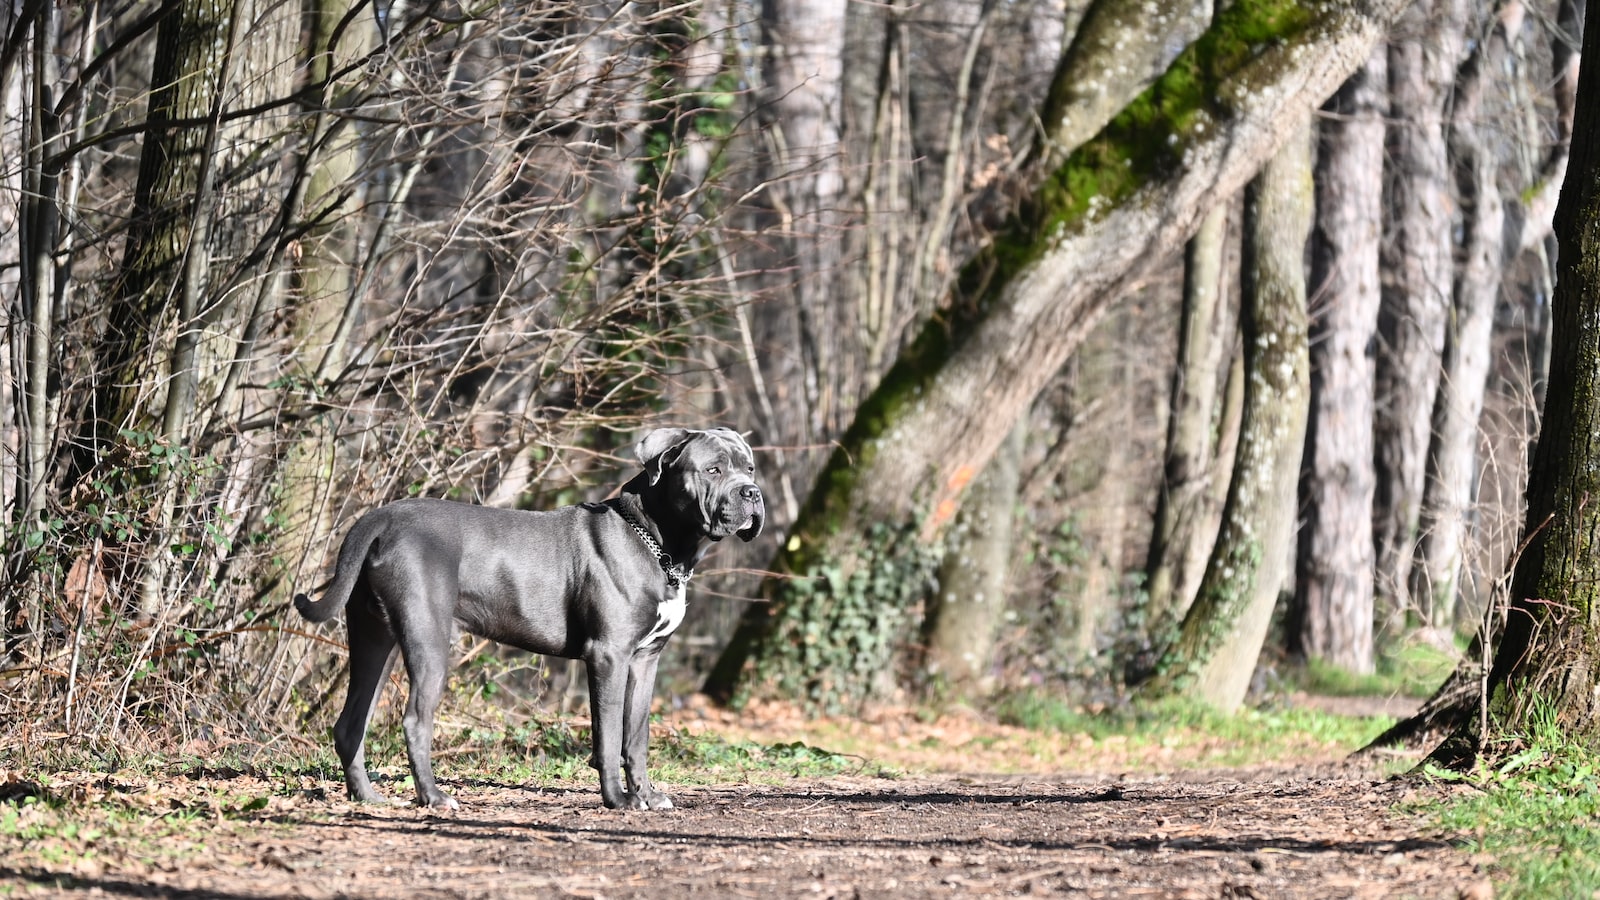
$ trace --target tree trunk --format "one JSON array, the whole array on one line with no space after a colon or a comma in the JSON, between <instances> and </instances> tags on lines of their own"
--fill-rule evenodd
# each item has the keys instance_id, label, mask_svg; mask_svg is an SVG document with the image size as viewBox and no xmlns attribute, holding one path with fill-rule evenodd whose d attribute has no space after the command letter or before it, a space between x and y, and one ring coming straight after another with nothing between
<instances>
[{"instance_id":1,"label":"tree trunk","mask_svg":"<svg viewBox=\"0 0 1600 900\"><path fill-rule=\"evenodd\" d=\"M1486 40L1479 42L1463 65L1455 90L1451 143L1463 222L1463 247L1454 286L1453 312L1447 329L1441 381L1433 413L1432 440L1420 518L1420 533L1409 590L1424 625L1446 633L1451 630L1475 495L1478 430L1490 368L1492 328L1505 259L1505 215L1496 178L1498 160L1491 149L1483 100L1485 85L1482 70L1503 57L1499 29Z\"/></svg>"},{"instance_id":2,"label":"tree trunk","mask_svg":"<svg viewBox=\"0 0 1600 900\"><path fill-rule=\"evenodd\" d=\"M164 359L160 351L168 335L180 327L185 254L193 249L197 264L208 262L208 235L196 233L195 217L206 174L215 174L220 95L227 87L224 74L234 52L234 0L184 0L168 4L158 29L149 108L134 203L134 224L124 253L121 289L110 310L103 345L92 436L84 451L98 451L121 428L152 428L153 399L145 393L160 382Z\"/></svg>"},{"instance_id":3,"label":"tree trunk","mask_svg":"<svg viewBox=\"0 0 1600 900\"><path fill-rule=\"evenodd\" d=\"M165 596L180 494L189 488L181 454L163 451L188 446L189 428L204 380L216 371L214 348L203 341L208 330L227 314L240 293L229 290L243 274L241 265L278 209L263 196L276 196L272 166L248 167L246 161L283 136L273 120L244 117L229 121L225 114L230 107L252 107L288 93L299 21L298 8L255 0L187 0L164 20L158 36L154 96L149 127L161 138L143 148L139 185L158 221L150 234L130 245L127 281L135 289L123 311L136 310L130 342L149 345L122 368L114 423L149 432L163 452L155 466L137 614L145 622L160 614ZM152 394L152 382L162 384L165 392ZM188 117L196 122L173 124Z\"/></svg>"},{"instance_id":4,"label":"tree trunk","mask_svg":"<svg viewBox=\"0 0 1600 900\"><path fill-rule=\"evenodd\" d=\"M1559 247L1549 383L1538 445L1530 467L1525 546L1514 571L1503 633L1487 678L1488 702L1483 720L1467 724L1433 753L1436 759L1459 764L1472 760L1496 738L1530 734L1538 717L1552 718L1563 731L1592 745L1600 736L1600 528L1600 451L1594 436L1600 433L1600 65L1581 68L1569 166L1554 221ZM1583 54L1589 60L1600 59L1600 25L1591 18L1584 29Z\"/></svg>"},{"instance_id":5,"label":"tree trunk","mask_svg":"<svg viewBox=\"0 0 1600 900\"><path fill-rule=\"evenodd\" d=\"M1309 387L1304 252L1311 225L1313 202L1309 130L1289 141L1250 184L1245 199L1241 327L1245 351L1245 405L1232 481L1221 530L1195 601L1184 620L1180 636L1157 665L1157 674L1139 689L1145 699L1178 693L1230 712L1244 701L1288 567L1296 520L1295 494L1304 439Z\"/></svg>"},{"instance_id":6,"label":"tree trunk","mask_svg":"<svg viewBox=\"0 0 1600 900\"><path fill-rule=\"evenodd\" d=\"M841 201L844 195L840 117L843 57L848 5L842 0L766 0L761 7L767 54L763 74L770 97L773 120L769 129L772 193L777 221L774 268L784 280L773 288L781 302L771 305L760 321L768 329L759 342L783 351L764 355L766 383L788 388L779 394L780 419L798 429L768 442L790 446L818 446L837 433L860 385L847 348L856 332L850 305L836 302L836 285L840 277Z\"/></svg>"},{"instance_id":7,"label":"tree trunk","mask_svg":"<svg viewBox=\"0 0 1600 900\"><path fill-rule=\"evenodd\" d=\"M1178 341L1178 360L1173 375L1165 457L1146 566L1150 622L1179 622L1193 599L1195 586L1188 563L1195 545L1214 541L1214 531L1207 537L1202 520L1209 517L1208 491L1214 472L1218 388L1224 354L1232 345L1223 279L1229 204L1219 202L1207 215L1185 248L1183 296Z\"/></svg>"},{"instance_id":8,"label":"tree trunk","mask_svg":"<svg viewBox=\"0 0 1600 900\"><path fill-rule=\"evenodd\" d=\"M0 212L8 246L0 261L16 264L15 275L0 276L0 283L15 279L17 323L9 323L5 375L15 416L15 441L0 444L0 451L16 460L10 507L4 512L9 547L2 572L8 587L0 591L0 661L25 653L28 635L38 629L43 591L30 556L45 538L42 518L47 496L50 443L59 388L52 377L57 347L56 269L53 259L58 239L60 167L46 163L63 136L51 103L50 87L57 82L54 50L59 26L52 3L31 9L32 16L7 16L18 42L31 50L30 65L21 68L30 77L11 95L7 72L0 72L0 97L6 116L0 149L21 151L5 158L20 160L21 166L7 166L7 180L18 178L15 206Z\"/></svg>"},{"instance_id":9,"label":"tree trunk","mask_svg":"<svg viewBox=\"0 0 1600 900\"><path fill-rule=\"evenodd\" d=\"M1381 47L1325 106L1316 181L1317 213L1311 256L1311 393L1301 497L1305 520L1299 536L1297 594L1289 639L1292 652L1355 672L1374 671L1372 502L1374 486L1372 435L1374 417L1372 348L1378 316L1385 101L1387 90L1387 49Z\"/></svg>"},{"instance_id":10,"label":"tree trunk","mask_svg":"<svg viewBox=\"0 0 1600 900\"><path fill-rule=\"evenodd\" d=\"M1536 176L1525 172L1533 183L1523 190L1520 202L1512 202L1508 215L1515 221L1512 250L1520 254L1545 242L1550 235L1553 214L1565 176L1571 140L1580 57L1578 45L1582 38L1586 5L1585 0L1559 0L1555 25L1550 31L1550 58L1553 81L1551 88L1556 108L1556 135L1544 159L1539 161ZM1512 83L1515 94L1512 103L1524 113L1526 147L1539 147L1545 139L1538 114L1538 105L1531 101L1530 94L1544 89L1528 72L1529 62L1517 28L1506 27L1505 32L1511 44L1517 73ZM1531 163L1525 163L1527 170L1535 169Z\"/></svg>"},{"instance_id":11,"label":"tree trunk","mask_svg":"<svg viewBox=\"0 0 1600 900\"><path fill-rule=\"evenodd\" d=\"M1402 17L1389 53L1391 123L1387 206L1390 212L1392 237L1385 242L1383 294L1379 317L1380 350L1376 362L1376 384L1374 528L1380 635L1391 639L1403 629L1410 606L1406 581L1417 535L1431 425L1451 296L1451 178L1444 122L1464 32L1457 0L1416 0Z\"/></svg>"},{"instance_id":12,"label":"tree trunk","mask_svg":"<svg viewBox=\"0 0 1600 900\"><path fill-rule=\"evenodd\" d=\"M1092 671L1106 635L1113 631L1126 564L1125 553L1129 501L1129 423L1134 404L1104 401L1106 397L1133 384L1133 362L1126 350L1137 315L1131 308L1111 310L1075 351L1064 372L1068 388L1063 411L1077 456L1060 477L1069 502L1073 534L1076 538L1075 560L1057 593L1066 595L1056 602L1067 614L1057 626L1051 642L1066 652L1068 664Z\"/></svg>"},{"instance_id":13,"label":"tree trunk","mask_svg":"<svg viewBox=\"0 0 1600 900\"><path fill-rule=\"evenodd\" d=\"M933 592L925 622L926 670L936 696L956 700L970 700L986 692L995 649L995 635L1005 609L1022 454L1026 436L1026 426L1018 425L970 489L951 533L951 545L940 568L937 590Z\"/></svg>"},{"instance_id":14,"label":"tree trunk","mask_svg":"<svg viewBox=\"0 0 1600 900\"><path fill-rule=\"evenodd\" d=\"M908 602L921 596L942 534L968 485L1046 382L1110 302L1152 263L1182 245L1209 207L1236 192L1293 132L1304 113L1322 102L1366 57L1403 0L1372 0L1335 7L1230 5L1164 76L1097 137L1051 171L994 244L966 266L947 314L933 319L899 357L837 446L775 565L786 575L764 582L767 603L753 606L707 680L707 692L726 699L739 687L756 687L834 707L866 696L870 677L893 668ZM851 627L862 619L873 624L869 632Z\"/></svg>"},{"instance_id":15,"label":"tree trunk","mask_svg":"<svg viewBox=\"0 0 1600 900\"><path fill-rule=\"evenodd\" d=\"M353 0L311 0L306 4L309 32L308 75L320 93L322 107L312 120L305 164L309 171L303 215L312 225L301 242L301 255L295 270L298 299L290 313L289 329L296 355L292 370L303 385L320 385L337 376L346 362L338 331L347 310L359 304L354 275L361 263L354 186L364 152L358 129L346 115L355 105L359 77L339 75L377 46L376 25L368 8L357 9ZM333 437L323 416L308 421L284 451L279 476L282 487L277 513L284 526L277 534L270 599L286 600L297 584L295 576L307 562L318 568L332 528L327 491L333 486Z\"/></svg>"},{"instance_id":16,"label":"tree trunk","mask_svg":"<svg viewBox=\"0 0 1600 900\"><path fill-rule=\"evenodd\" d=\"M1545 265L1544 238L1552 224L1555 202L1567 174L1578 76L1578 44L1584 39L1583 0L1564 0L1559 5L1557 27L1551 31L1551 63L1555 75L1557 127L1556 142L1540 165L1525 159L1521 170L1528 186L1518 203L1509 195L1503 198L1509 226L1510 254L1539 250L1541 268ZM1473 756L1483 707L1481 701L1485 675L1493 663L1492 652L1503 628L1504 606L1508 601L1498 584L1493 593L1479 599L1480 605L1497 605L1483 620L1468 650L1452 674L1416 714L1401 721L1371 742L1369 749L1401 744L1421 748L1437 743L1440 737L1457 735L1438 750L1436 758L1456 764ZM1549 358L1550 324L1547 305L1535 301L1528 343L1530 384L1536 404L1544 402ZM1526 84L1539 78L1527 70L1521 41L1512 40L1513 59L1519 69L1512 83L1512 108L1529 106ZM1530 108L1526 134L1537 133L1537 119ZM1514 22L1500 22L1508 38L1517 33ZM1550 283L1542 272L1536 276L1535 287Z\"/></svg>"}]
</instances>

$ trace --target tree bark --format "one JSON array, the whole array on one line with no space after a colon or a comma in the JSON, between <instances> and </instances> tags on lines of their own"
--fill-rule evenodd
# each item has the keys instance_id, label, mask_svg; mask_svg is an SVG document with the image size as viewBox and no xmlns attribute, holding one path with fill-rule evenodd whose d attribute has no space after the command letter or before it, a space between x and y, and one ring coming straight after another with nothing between
<instances>
[{"instance_id":1,"label":"tree bark","mask_svg":"<svg viewBox=\"0 0 1600 900\"><path fill-rule=\"evenodd\" d=\"M775 565L786 575L765 582L767 604L753 605L705 684L713 698L752 686L834 707L865 697L868 683L856 673L890 670L900 644L894 638L910 597L920 597L934 551L966 487L1049 378L1107 306L1149 263L1178 248L1213 204L1235 193L1291 134L1304 113L1321 102L1362 62L1403 1L1368 0L1329 8L1238 2L1228 7L1165 75L1098 136L1050 172L994 244L966 266L947 313L928 323L865 401L829 461ZM865 639L837 626L843 618L863 616L875 624Z\"/></svg>"},{"instance_id":2,"label":"tree bark","mask_svg":"<svg viewBox=\"0 0 1600 900\"><path fill-rule=\"evenodd\" d=\"M1390 211L1392 236L1384 245L1383 271L1387 272L1379 315L1380 350L1376 362L1376 384L1374 530L1380 634L1391 639L1403 629L1411 605L1406 583L1417 535L1431 425L1451 300L1452 266L1451 178L1444 121L1464 34L1458 0L1417 0L1402 17L1391 44L1388 64L1391 101L1390 165L1386 205Z\"/></svg>"},{"instance_id":3,"label":"tree bark","mask_svg":"<svg viewBox=\"0 0 1600 900\"><path fill-rule=\"evenodd\" d=\"M10 80L0 76L0 101L7 114L0 149L14 150L22 165L8 168L7 181L16 176L15 205L0 212L8 246L0 261L15 262L15 275L0 276L0 280L15 282L18 320L10 329L5 381L12 394L9 408L15 411L15 479L9 490L11 503L4 512L7 537L16 542L6 556L3 575L10 588L0 591L0 659L10 659L25 652L29 634L37 628L42 591L29 557L45 536L42 517L47 497L50 442L58 391L52 376L58 340L53 329L57 318L54 253L58 242L60 169L46 161L63 135L51 104L50 87L57 81L54 52L59 26L54 6L46 3L27 14L7 17L19 40L31 49L28 80L14 96L4 89Z\"/></svg>"},{"instance_id":4,"label":"tree bark","mask_svg":"<svg viewBox=\"0 0 1600 900\"><path fill-rule=\"evenodd\" d=\"M765 382L790 386L783 421L796 423L801 430L770 442L791 446L819 445L838 431L860 385L849 354L845 351L856 332L849 304L834 302L840 276L841 200L844 196L843 147L841 140L842 71L848 7L844 0L767 0L762 5L762 23L767 51L763 75L771 99L772 121L769 130L772 188L777 223L775 269L783 273L783 282L772 289L786 299L762 320L771 329L760 342L783 350L766 356Z\"/></svg>"},{"instance_id":5,"label":"tree bark","mask_svg":"<svg viewBox=\"0 0 1600 900\"><path fill-rule=\"evenodd\" d=\"M1070 500L1071 528L1075 539L1074 560L1057 591L1065 596L1055 602L1065 614L1053 629L1052 644L1065 652L1067 664L1092 670L1108 634L1114 633L1123 581L1130 491L1128 436L1134 405L1106 401L1107 396L1124 389L1135 380L1131 371L1136 363L1126 351L1138 315L1127 308L1110 311L1074 351L1061 376L1067 385L1062 410L1077 457L1058 479Z\"/></svg>"},{"instance_id":6,"label":"tree bark","mask_svg":"<svg viewBox=\"0 0 1600 900\"><path fill-rule=\"evenodd\" d=\"M289 312L289 331L297 355L292 370L302 389L320 386L338 375L346 361L339 332L345 310L360 300L353 296L361 253L356 216L358 171L363 162L363 145L356 125L345 117L358 105L359 75L342 74L377 45L377 23L371 19L371 7L348 0L308 0L305 11L309 24L308 75L320 91L321 109L312 117L305 165L309 171L302 217L313 224L302 240L299 264L294 268L298 300ZM276 536L276 572L269 578L271 599L284 600L296 589L296 574L308 563L319 567L332 527L327 491L333 486L334 440L324 418L311 419L284 450L278 476L282 487L277 511L284 526Z\"/></svg>"},{"instance_id":7,"label":"tree bark","mask_svg":"<svg viewBox=\"0 0 1600 900\"><path fill-rule=\"evenodd\" d=\"M1042 156L1057 163L1099 132L1134 98L1162 75L1180 49L1189 45L1204 31L1212 16L1212 0L1179 0L1165 4L1161 15L1152 23L1146 0L1094 0L1083 15L1054 75L1041 118L1045 132Z\"/></svg>"},{"instance_id":8,"label":"tree bark","mask_svg":"<svg viewBox=\"0 0 1600 900\"><path fill-rule=\"evenodd\" d=\"M932 593L924 626L926 642L926 671L937 698L966 701L986 693L995 650L995 635L1005 609L1021 463L1027 428L1019 424L969 491L951 534L951 546L940 568L937 589Z\"/></svg>"},{"instance_id":9,"label":"tree bark","mask_svg":"<svg viewBox=\"0 0 1600 900\"><path fill-rule=\"evenodd\" d=\"M1381 47L1324 107L1316 182L1317 218L1311 248L1311 400L1300 498L1304 517L1297 556L1296 598L1289 639L1291 652L1356 672L1374 671L1373 626L1374 546L1372 536L1374 387L1371 349L1375 338L1380 294L1380 244L1388 51Z\"/></svg>"},{"instance_id":10,"label":"tree bark","mask_svg":"<svg viewBox=\"0 0 1600 900\"><path fill-rule=\"evenodd\" d=\"M1143 699L1180 694L1229 712L1244 701L1288 567L1296 521L1295 494L1305 433L1309 387L1304 251L1311 225L1313 202L1309 130L1289 141L1250 184L1245 199L1241 327L1245 351L1245 404L1232 482L1220 532L1196 598L1184 620L1179 637L1157 665L1156 675L1139 688Z\"/></svg>"},{"instance_id":11,"label":"tree bark","mask_svg":"<svg viewBox=\"0 0 1600 900\"><path fill-rule=\"evenodd\" d=\"M1595 443L1600 431L1600 66L1584 66L1580 72L1569 166L1554 221L1559 247L1558 277L1554 299L1550 377L1539 440L1530 468L1525 545L1514 569L1504 627L1487 679L1488 699L1483 719L1465 725L1433 753L1436 759L1463 765L1489 749L1489 741L1531 733L1538 718L1551 718L1565 732L1591 745L1600 735L1600 563L1600 449ZM1591 19L1584 28L1583 53L1589 60L1600 59L1600 27Z\"/></svg>"},{"instance_id":12,"label":"tree bark","mask_svg":"<svg viewBox=\"0 0 1600 900\"><path fill-rule=\"evenodd\" d=\"M112 303L104 336L93 433L86 449L97 450L121 428L152 427L150 386L160 383L162 332L177 329L184 284L184 257L192 249L200 263L207 261L209 235L195 233L195 214L205 174L215 172L219 99L226 86L224 74L233 54L234 0L184 0L168 4L158 30L149 110L134 203L134 223L124 254L120 296Z\"/></svg>"},{"instance_id":13,"label":"tree bark","mask_svg":"<svg viewBox=\"0 0 1600 900\"><path fill-rule=\"evenodd\" d=\"M1228 221L1228 203L1219 203L1209 212L1185 248L1183 296L1178 341L1178 360L1173 374L1165 456L1146 567L1150 622L1180 621L1194 597L1195 579L1189 563L1196 545L1209 546L1215 539L1215 527L1204 528L1216 510L1207 503L1215 469L1217 401L1223 355L1232 346L1223 277Z\"/></svg>"},{"instance_id":14,"label":"tree bark","mask_svg":"<svg viewBox=\"0 0 1600 900\"><path fill-rule=\"evenodd\" d=\"M227 121L229 107L250 107L288 93L298 29L298 8L254 0L186 0L164 20L158 39L154 95L169 98L151 108L151 130L162 137L141 154L140 186L159 221L143 243L132 243L127 279L136 290L122 310L136 313L126 324L139 328L127 338L149 349L131 357L121 374L114 424L149 431L164 451L184 447L203 381L216 372L214 348L204 344L205 334L238 300L231 288L243 274L241 264L278 210L266 197L275 168L268 163L249 174L245 161L283 135L273 120L250 117ZM164 453L165 464L156 466L137 613L145 622L159 615L163 607L180 494L189 488L180 453ZM151 394L151 381L164 384L164 392ZM162 355L169 333L171 350Z\"/></svg>"},{"instance_id":15,"label":"tree bark","mask_svg":"<svg viewBox=\"0 0 1600 900\"><path fill-rule=\"evenodd\" d=\"M1556 107L1556 137L1540 164L1533 184L1528 187L1510 212L1516 222L1513 249L1517 253L1525 252L1544 242L1550 236L1553 214L1567 170L1580 58L1577 47L1583 36L1586 0L1560 0L1550 38L1551 71L1554 77L1551 88ZM1513 28L1505 28L1517 63L1519 81L1514 82L1527 123L1526 136L1530 146L1538 146L1544 130L1538 121L1537 106L1529 100L1524 88L1532 80L1527 73L1528 61Z\"/></svg>"},{"instance_id":16,"label":"tree bark","mask_svg":"<svg viewBox=\"0 0 1600 900\"><path fill-rule=\"evenodd\" d=\"M1496 179L1498 161L1491 148L1485 122L1483 69L1503 57L1499 30L1477 45L1463 65L1456 85L1451 133L1453 164L1462 215L1463 244L1453 289L1453 313L1447 326L1441 380L1433 414L1432 439L1420 516L1420 532L1409 589L1423 624L1447 633L1452 627L1475 494L1478 429L1490 368L1493 319L1505 261L1505 213Z\"/></svg>"}]
</instances>

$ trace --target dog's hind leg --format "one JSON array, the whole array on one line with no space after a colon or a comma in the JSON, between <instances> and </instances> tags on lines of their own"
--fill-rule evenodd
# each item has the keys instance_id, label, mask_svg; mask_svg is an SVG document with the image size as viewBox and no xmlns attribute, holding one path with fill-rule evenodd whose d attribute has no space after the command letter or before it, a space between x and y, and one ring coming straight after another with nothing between
<instances>
[{"instance_id":1,"label":"dog's hind leg","mask_svg":"<svg viewBox=\"0 0 1600 900\"><path fill-rule=\"evenodd\" d=\"M334 744L342 763L349 797L357 802L377 802L379 798L372 786L366 770L364 754L364 737L395 657L396 641L384 622L372 614L364 597L350 605L347 614L349 629L349 685L344 707L334 727Z\"/></svg>"},{"instance_id":2,"label":"dog's hind leg","mask_svg":"<svg viewBox=\"0 0 1600 900\"><path fill-rule=\"evenodd\" d=\"M409 675L410 690L403 722L407 751L419 805L432 808L457 809L459 804L436 786L431 763L431 750L436 712L442 698L448 675L449 648L454 631L451 623L442 623L443 639L438 643L429 642L426 647L409 644L404 655Z\"/></svg>"}]
</instances>

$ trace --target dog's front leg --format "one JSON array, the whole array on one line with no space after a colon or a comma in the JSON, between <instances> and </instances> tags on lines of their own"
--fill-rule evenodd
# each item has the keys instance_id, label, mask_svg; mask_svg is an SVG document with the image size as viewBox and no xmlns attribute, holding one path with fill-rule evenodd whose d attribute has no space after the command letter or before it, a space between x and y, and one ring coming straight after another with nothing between
<instances>
[{"instance_id":1,"label":"dog's front leg","mask_svg":"<svg viewBox=\"0 0 1600 900\"><path fill-rule=\"evenodd\" d=\"M636 796L624 790L620 769L624 728L624 712L628 673L628 651L611 648L597 648L586 657L589 687L592 737L591 765L598 770L603 803L609 808L641 808Z\"/></svg>"},{"instance_id":2,"label":"dog's front leg","mask_svg":"<svg viewBox=\"0 0 1600 900\"><path fill-rule=\"evenodd\" d=\"M640 807L648 809L668 809L674 807L670 798L653 785L648 775L647 768L650 712L661 644L652 649L639 651L629 663L623 739L624 747L623 765L625 770L629 795Z\"/></svg>"}]
</instances>

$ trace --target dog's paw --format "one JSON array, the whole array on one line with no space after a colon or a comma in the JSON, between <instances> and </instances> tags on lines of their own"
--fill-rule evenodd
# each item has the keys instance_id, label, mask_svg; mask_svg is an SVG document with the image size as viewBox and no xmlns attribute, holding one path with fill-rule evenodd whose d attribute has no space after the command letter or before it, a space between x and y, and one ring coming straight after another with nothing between
<instances>
[{"instance_id":1,"label":"dog's paw","mask_svg":"<svg viewBox=\"0 0 1600 900\"><path fill-rule=\"evenodd\" d=\"M628 795L631 802L630 808L654 810L671 809L675 806L667 795L657 790L652 789L644 792Z\"/></svg>"},{"instance_id":2,"label":"dog's paw","mask_svg":"<svg viewBox=\"0 0 1600 900\"><path fill-rule=\"evenodd\" d=\"M417 806L434 811L455 811L459 809L459 805L455 799L442 793L430 798L418 798Z\"/></svg>"}]
</instances>

